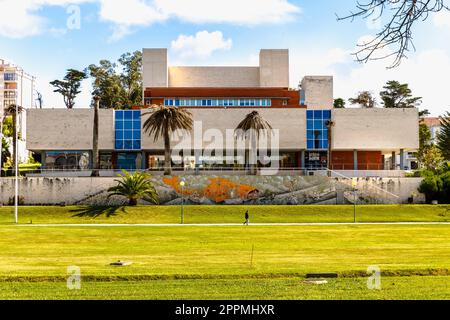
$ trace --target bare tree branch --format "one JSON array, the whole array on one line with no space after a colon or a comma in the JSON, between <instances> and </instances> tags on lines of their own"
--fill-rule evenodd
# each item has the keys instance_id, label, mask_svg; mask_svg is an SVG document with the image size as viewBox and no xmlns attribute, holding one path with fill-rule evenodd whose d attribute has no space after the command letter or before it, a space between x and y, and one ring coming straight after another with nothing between
<instances>
[{"instance_id":1,"label":"bare tree branch","mask_svg":"<svg viewBox=\"0 0 450 320\"><path fill-rule=\"evenodd\" d=\"M413 28L417 22L422 22L428 19L430 15L445 10L450 10L449 6L445 3L449 0L368 0L364 3L358 1L356 5L356 12L351 11L349 15L341 17L337 16L338 21L345 20L353 21L357 18L367 19L372 18L372 21L376 21L385 16L389 17L389 22L385 24L372 40L361 44L357 44L357 50L354 54L357 62L366 63L372 60L377 60L395 57L394 61L389 68L394 68L400 65L403 59L407 57L408 52L415 49L413 41ZM375 53L388 48L393 51L377 57Z\"/></svg>"}]
</instances>

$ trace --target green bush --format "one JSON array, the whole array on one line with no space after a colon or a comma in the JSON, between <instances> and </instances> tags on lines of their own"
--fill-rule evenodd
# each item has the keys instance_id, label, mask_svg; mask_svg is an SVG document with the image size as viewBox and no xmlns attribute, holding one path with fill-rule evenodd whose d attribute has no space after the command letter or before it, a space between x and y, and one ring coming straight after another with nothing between
<instances>
[{"instance_id":1,"label":"green bush","mask_svg":"<svg viewBox=\"0 0 450 320\"><path fill-rule=\"evenodd\" d=\"M450 167L449 163L445 163L437 172L426 170L422 171L422 175L424 178L419 188L419 192L424 193L426 198L429 203L435 200L439 201L439 203L446 204L450 204Z\"/></svg>"}]
</instances>

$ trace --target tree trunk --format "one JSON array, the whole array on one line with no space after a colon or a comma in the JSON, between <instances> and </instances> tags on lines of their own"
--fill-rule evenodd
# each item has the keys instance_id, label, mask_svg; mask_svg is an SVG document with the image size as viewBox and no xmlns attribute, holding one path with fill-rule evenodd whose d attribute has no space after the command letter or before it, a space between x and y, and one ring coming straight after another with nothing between
<instances>
[{"instance_id":1,"label":"tree trunk","mask_svg":"<svg viewBox=\"0 0 450 320\"><path fill-rule=\"evenodd\" d=\"M249 152L250 173L253 175L256 175L257 171L257 162L258 164L257 157L257 136L253 129L252 131L251 129L251 138L250 136L251 141L250 142L251 144Z\"/></svg>"},{"instance_id":2,"label":"tree trunk","mask_svg":"<svg viewBox=\"0 0 450 320\"><path fill-rule=\"evenodd\" d=\"M94 177L98 177L99 175L99 157L98 142L99 120L99 99L96 99L94 109L94 113L93 134L93 141L92 158L92 162L93 168L91 176Z\"/></svg>"},{"instance_id":3,"label":"tree trunk","mask_svg":"<svg viewBox=\"0 0 450 320\"><path fill-rule=\"evenodd\" d=\"M137 204L137 199L133 198L130 198L129 201L129 206L136 206Z\"/></svg>"},{"instance_id":4,"label":"tree trunk","mask_svg":"<svg viewBox=\"0 0 450 320\"><path fill-rule=\"evenodd\" d=\"M164 135L164 142L165 154L164 171L164 175L170 175L172 174L171 165L171 154L170 137L168 132L167 131Z\"/></svg>"}]
</instances>

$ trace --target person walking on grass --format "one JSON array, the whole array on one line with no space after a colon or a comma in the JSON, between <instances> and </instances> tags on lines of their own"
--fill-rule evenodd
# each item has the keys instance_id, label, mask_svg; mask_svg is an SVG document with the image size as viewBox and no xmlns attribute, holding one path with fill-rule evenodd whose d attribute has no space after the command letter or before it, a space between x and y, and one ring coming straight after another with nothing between
<instances>
[{"instance_id":1,"label":"person walking on grass","mask_svg":"<svg viewBox=\"0 0 450 320\"><path fill-rule=\"evenodd\" d=\"M244 225L248 226L249 224L249 214L248 209L245 214L245 220Z\"/></svg>"}]
</instances>

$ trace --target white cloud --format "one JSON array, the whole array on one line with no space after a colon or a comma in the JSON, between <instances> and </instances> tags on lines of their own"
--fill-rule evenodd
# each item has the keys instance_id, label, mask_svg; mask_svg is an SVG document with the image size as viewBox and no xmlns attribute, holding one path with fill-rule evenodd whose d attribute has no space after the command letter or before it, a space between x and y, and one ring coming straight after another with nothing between
<instances>
[{"instance_id":1,"label":"white cloud","mask_svg":"<svg viewBox=\"0 0 450 320\"><path fill-rule=\"evenodd\" d=\"M188 1L182 0L155 0L155 6L167 14L189 22L198 23L228 23L246 25L252 25L264 23L281 23L293 19L295 15L300 12L300 8L290 3L286 0L212 0L192 0Z\"/></svg>"},{"instance_id":2,"label":"white cloud","mask_svg":"<svg viewBox=\"0 0 450 320\"><path fill-rule=\"evenodd\" d=\"M45 6L66 6L68 5L96 1L94 0L17 0L0 0L0 36L12 38L20 38L37 35L47 31L53 34L58 28L47 28L48 22L43 16L38 15L38 11Z\"/></svg>"},{"instance_id":3,"label":"white cloud","mask_svg":"<svg viewBox=\"0 0 450 320\"><path fill-rule=\"evenodd\" d=\"M231 49L232 45L232 39L225 39L221 31L216 31L212 32L204 31L200 31L195 34L195 36L191 35L185 35L181 34L178 38L171 43L171 47L175 54L176 54L182 58L206 58L210 56L214 51L219 50L227 50Z\"/></svg>"},{"instance_id":4,"label":"white cloud","mask_svg":"<svg viewBox=\"0 0 450 320\"><path fill-rule=\"evenodd\" d=\"M47 20L38 14L39 9L48 6L63 6L86 3L100 3L100 9L99 16L102 21L113 23L111 40L117 40L133 32L133 27L146 26L156 23L166 21L171 18L194 23L225 23L243 25L252 25L268 23L281 23L292 20L302 10L287 0L191 0L130 0L124 1L108 0L0 0L0 36L19 38L40 34L46 31Z\"/></svg>"}]
</instances>

